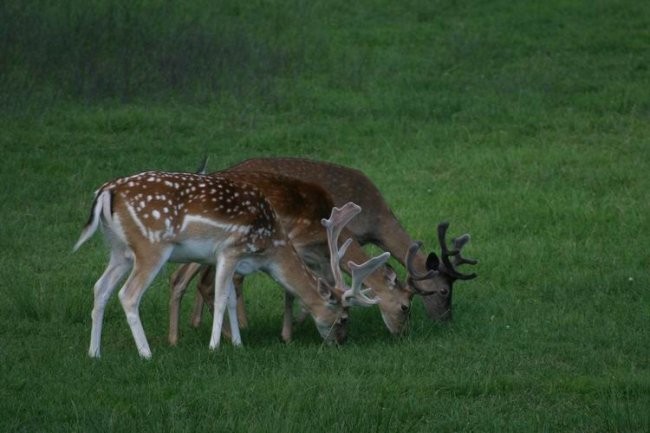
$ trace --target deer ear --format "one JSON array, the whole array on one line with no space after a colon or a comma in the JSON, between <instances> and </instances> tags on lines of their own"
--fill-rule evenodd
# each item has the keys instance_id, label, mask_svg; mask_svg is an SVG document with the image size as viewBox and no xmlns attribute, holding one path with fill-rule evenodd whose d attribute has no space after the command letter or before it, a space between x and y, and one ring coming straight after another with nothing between
<instances>
[{"instance_id":1,"label":"deer ear","mask_svg":"<svg viewBox=\"0 0 650 433\"><path fill-rule=\"evenodd\" d=\"M396 283L397 276L394 270L390 265L386 264L384 266L385 272L384 277L390 287L394 287Z\"/></svg>"},{"instance_id":2,"label":"deer ear","mask_svg":"<svg viewBox=\"0 0 650 433\"><path fill-rule=\"evenodd\" d=\"M333 291L330 287L328 283L323 280L324 279L318 278L318 292L321 297L325 300L331 304L337 304L338 300Z\"/></svg>"},{"instance_id":3,"label":"deer ear","mask_svg":"<svg viewBox=\"0 0 650 433\"><path fill-rule=\"evenodd\" d=\"M433 252L428 255L426 262L426 266L427 270L435 270L435 271L439 270L439 266L440 262L438 256L434 253Z\"/></svg>"}]
</instances>

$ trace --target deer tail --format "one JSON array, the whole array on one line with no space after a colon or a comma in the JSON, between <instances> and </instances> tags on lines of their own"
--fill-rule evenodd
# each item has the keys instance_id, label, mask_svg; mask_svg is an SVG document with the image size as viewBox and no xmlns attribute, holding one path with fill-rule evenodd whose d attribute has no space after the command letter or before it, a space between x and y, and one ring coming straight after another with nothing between
<instances>
[{"instance_id":1,"label":"deer tail","mask_svg":"<svg viewBox=\"0 0 650 433\"><path fill-rule=\"evenodd\" d=\"M73 253L94 234L98 227L102 211L105 216L110 216L112 195L110 191L104 190L99 190L96 194L92 204L89 218L81 233L79 240L76 243L73 248Z\"/></svg>"}]
</instances>

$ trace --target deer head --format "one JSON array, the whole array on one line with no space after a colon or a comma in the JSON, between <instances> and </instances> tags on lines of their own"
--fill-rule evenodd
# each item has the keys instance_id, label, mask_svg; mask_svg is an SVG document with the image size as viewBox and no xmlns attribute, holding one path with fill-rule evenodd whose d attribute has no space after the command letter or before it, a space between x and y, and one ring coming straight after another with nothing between
<instances>
[{"instance_id":1,"label":"deer head","mask_svg":"<svg viewBox=\"0 0 650 433\"><path fill-rule=\"evenodd\" d=\"M469 234L465 234L457 238L452 239L453 249L448 248L446 240L446 233L449 226L448 221L438 224L437 234L441 252L440 259L433 251L427 256L424 271L415 269L414 259L422 245L422 242L415 242L410 246L405 260L408 273L407 284L415 293L425 297L425 306L430 314L440 318L440 320L446 321L452 319L452 294L454 282L458 280L469 280L477 277L476 273L465 274L458 271L457 267L464 264L476 265L478 260L462 257L461 250L471 239Z\"/></svg>"}]
</instances>

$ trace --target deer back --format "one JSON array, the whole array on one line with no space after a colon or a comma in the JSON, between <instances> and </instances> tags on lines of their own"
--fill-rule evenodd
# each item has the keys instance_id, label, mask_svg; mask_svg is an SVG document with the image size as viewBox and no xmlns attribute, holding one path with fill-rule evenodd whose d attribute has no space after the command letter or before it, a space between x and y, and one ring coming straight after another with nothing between
<instances>
[{"instance_id":1,"label":"deer back","mask_svg":"<svg viewBox=\"0 0 650 433\"><path fill-rule=\"evenodd\" d=\"M163 244L178 244L194 239L203 239L207 242L216 243L227 241L233 245L240 245L252 252L267 248L275 241L279 241L284 237L271 206L260 191L252 185L235 181L223 176L208 176L186 173L174 173L150 171L127 177L119 178L105 184L100 188L100 192L111 194L110 209L111 227L122 240L133 248Z\"/></svg>"}]
</instances>

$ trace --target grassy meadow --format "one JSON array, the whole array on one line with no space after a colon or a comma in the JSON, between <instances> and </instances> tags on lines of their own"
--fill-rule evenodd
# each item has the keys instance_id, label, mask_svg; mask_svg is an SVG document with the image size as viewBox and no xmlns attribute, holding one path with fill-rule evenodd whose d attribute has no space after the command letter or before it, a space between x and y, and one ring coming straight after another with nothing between
<instances>
[{"instance_id":1,"label":"grassy meadow","mask_svg":"<svg viewBox=\"0 0 650 433\"><path fill-rule=\"evenodd\" d=\"M0 430L4 432L509 432L648 432L650 424L650 2L552 0L544 2L417 0L402 1L210 1L112 0L10 1L0 3ZM298 326L293 344L281 344L282 290L262 274L247 279L246 300L250 324L243 332L244 349L236 350L226 343L216 352L208 351L209 320L196 330L188 324L193 290L185 298L179 346L167 346L168 278L174 266L168 265L145 294L139 311L154 355L151 361L140 360L116 294L106 309L100 361L87 358L93 285L107 264L107 252L98 234L73 255L71 250L87 217L94 190L107 180L145 170L194 171L205 154L213 171L255 156L301 156L358 167L374 180L412 237L435 249L437 222L449 219L451 234L472 233L466 255L480 259L477 279L454 286L454 322L442 325L427 320L421 302L416 300L407 336L391 338L376 308L352 311L349 342L341 347L324 347L311 321Z\"/></svg>"}]
</instances>

